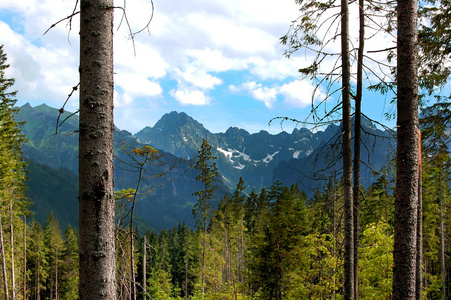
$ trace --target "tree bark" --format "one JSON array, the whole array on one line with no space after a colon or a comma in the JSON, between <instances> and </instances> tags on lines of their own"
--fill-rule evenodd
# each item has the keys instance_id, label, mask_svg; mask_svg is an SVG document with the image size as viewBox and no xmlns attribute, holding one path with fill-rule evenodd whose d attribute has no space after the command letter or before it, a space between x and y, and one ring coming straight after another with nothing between
<instances>
[{"instance_id":1,"label":"tree bark","mask_svg":"<svg viewBox=\"0 0 451 300\"><path fill-rule=\"evenodd\" d=\"M26 277L27 266L26 261L27 263L27 258L26 253L27 249L26 244L27 246L26 230L27 226L26 221L26 217L24 214L24 219L23 224L24 222L23 229L23 257L24 262L23 269L23 299L27 299L27 275Z\"/></svg>"},{"instance_id":2,"label":"tree bark","mask_svg":"<svg viewBox=\"0 0 451 300\"><path fill-rule=\"evenodd\" d=\"M10 225L9 223L10 231L10 238L11 258L11 299L14 300L16 299L15 288L15 270L14 251L15 247L14 246L14 239L13 212L13 204L11 200L10 202L9 209Z\"/></svg>"},{"instance_id":3,"label":"tree bark","mask_svg":"<svg viewBox=\"0 0 451 300\"><path fill-rule=\"evenodd\" d=\"M143 248L143 300L146 300L147 296L147 273L146 275L147 269L146 269L147 267L147 240L146 235L144 235Z\"/></svg>"},{"instance_id":4,"label":"tree bark","mask_svg":"<svg viewBox=\"0 0 451 300\"><path fill-rule=\"evenodd\" d=\"M442 172L442 168L440 168L439 179L439 185L440 183L439 190L440 212L440 249L441 247L440 256L441 265L442 281L442 299L446 299L446 268L445 263L446 265L445 256L445 229L444 222L443 201Z\"/></svg>"},{"instance_id":5,"label":"tree bark","mask_svg":"<svg viewBox=\"0 0 451 300\"><path fill-rule=\"evenodd\" d=\"M113 92L114 88L113 77L113 0L81 0L80 11L80 121L79 128L79 198L80 262L79 295L81 300L88 299L116 299L116 260L114 238L114 200L113 177Z\"/></svg>"},{"instance_id":6,"label":"tree bark","mask_svg":"<svg viewBox=\"0 0 451 300\"><path fill-rule=\"evenodd\" d=\"M417 46L418 42L417 31L417 0L398 0L397 11L398 20L397 51L397 153L396 163L397 165L396 178L395 209L394 228L395 232L394 241L393 294L393 299L414 299L416 283L416 256L418 187L419 140L418 135L418 78L417 74L418 56Z\"/></svg>"},{"instance_id":7,"label":"tree bark","mask_svg":"<svg viewBox=\"0 0 451 300\"><path fill-rule=\"evenodd\" d=\"M422 188L422 153L421 149L422 145L421 138L421 131L419 131L419 179L418 196L417 229L417 250L416 273L416 300L422 300L423 288L423 211Z\"/></svg>"},{"instance_id":8,"label":"tree bark","mask_svg":"<svg viewBox=\"0 0 451 300\"><path fill-rule=\"evenodd\" d=\"M8 285L7 280L6 260L5 254L3 232L1 216L0 217L0 241L2 265L2 270L4 285L4 290L5 298L8 299L9 299Z\"/></svg>"},{"instance_id":9,"label":"tree bark","mask_svg":"<svg viewBox=\"0 0 451 300\"><path fill-rule=\"evenodd\" d=\"M355 101L354 134L354 171L353 178L354 182L353 191L353 199L354 209L353 214L354 220L354 298L358 300L358 253L360 233L360 220L359 216L360 206L360 163L361 157L360 153L361 143L361 108L363 85L363 65L364 43L365 28L364 15L364 0L359 0L359 43L357 65L357 88Z\"/></svg>"},{"instance_id":10,"label":"tree bark","mask_svg":"<svg viewBox=\"0 0 451 300\"><path fill-rule=\"evenodd\" d=\"M342 145L343 159L343 175L344 209L344 228L345 232L344 243L344 300L350 300L354 299L354 232L352 186L352 155L351 132L351 122L350 111L351 107L350 98L350 61L349 38L349 9L347 0L341 0L341 43L342 65L342 107L343 129Z\"/></svg>"}]
</instances>

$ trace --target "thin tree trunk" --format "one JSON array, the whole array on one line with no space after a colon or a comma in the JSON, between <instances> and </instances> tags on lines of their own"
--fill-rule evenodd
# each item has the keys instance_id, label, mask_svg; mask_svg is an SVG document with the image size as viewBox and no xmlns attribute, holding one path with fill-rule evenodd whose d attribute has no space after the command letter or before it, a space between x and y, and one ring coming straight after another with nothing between
<instances>
[{"instance_id":1,"label":"thin tree trunk","mask_svg":"<svg viewBox=\"0 0 451 300\"><path fill-rule=\"evenodd\" d=\"M336 260L336 226L336 198L335 183L335 179L334 177L333 188L333 256L335 262ZM336 299L336 276L333 276L333 299ZM337 265L336 261L333 270L334 274L336 273Z\"/></svg>"},{"instance_id":2,"label":"thin tree trunk","mask_svg":"<svg viewBox=\"0 0 451 300\"><path fill-rule=\"evenodd\" d=\"M206 226L207 225L206 218L204 220L203 237L203 241L202 260L202 298L204 298L205 294L205 279L206 261L206 241L207 237Z\"/></svg>"},{"instance_id":3,"label":"thin tree trunk","mask_svg":"<svg viewBox=\"0 0 451 300\"><path fill-rule=\"evenodd\" d=\"M55 251L56 256L55 263L55 299L58 300L59 300L58 289L58 247L56 244Z\"/></svg>"},{"instance_id":4,"label":"thin tree trunk","mask_svg":"<svg viewBox=\"0 0 451 300\"><path fill-rule=\"evenodd\" d=\"M10 221L10 238L11 258L11 299L14 300L16 299L15 290L15 270L14 251L15 247L14 246L14 240L13 219L13 212L12 201L10 201L9 209Z\"/></svg>"},{"instance_id":5,"label":"thin tree trunk","mask_svg":"<svg viewBox=\"0 0 451 300\"><path fill-rule=\"evenodd\" d=\"M1 251L2 267L2 271L4 284L4 288L5 298L8 299L9 299L8 283L7 278L6 259L5 254L4 243L3 232L1 216L0 217L0 245Z\"/></svg>"},{"instance_id":6,"label":"thin tree trunk","mask_svg":"<svg viewBox=\"0 0 451 300\"><path fill-rule=\"evenodd\" d=\"M23 237L23 255L24 259L23 270L23 298L24 300L27 299L27 275L26 277L27 266L26 262L27 262L26 250L27 250L26 244L27 240L26 235L26 227L27 229L26 221L26 217L24 214Z\"/></svg>"},{"instance_id":7,"label":"thin tree trunk","mask_svg":"<svg viewBox=\"0 0 451 300\"><path fill-rule=\"evenodd\" d=\"M354 209L353 213L354 221L354 297L356 300L359 298L358 287L358 253L360 233L360 220L359 216L360 206L360 162L361 156L360 152L361 140L361 108L363 84L363 63L365 27L364 17L364 0L359 0L359 43L357 67L357 88L355 101L354 132L354 171L353 178L354 182L353 191L353 199Z\"/></svg>"},{"instance_id":8,"label":"thin tree trunk","mask_svg":"<svg viewBox=\"0 0 451 300\"><path fill-rule=\"evenodd\" d=\"M444 223L443 202L443 197L442 176L442 169L440 169L439 178L439 184L440 184L439 188L440 212L440 236L441 256L440 254L441 259L441 263L442 281L443 281L442 286L442 299L446 300L446 271L445 262L446 264L445 257L445 232Z\"/></svg>"},{"instance_id":9,"label":"thin tree trunk","mask_svg":"<svg viewBox=\"0 0 451 300\"><path fill-rule=\"evenodd\" d=\"M146 300L147 292L147 273L146 275L147 269L146 271L147 263L147 257L146 253L147 247L147 240L146 235L144 235L143 248L143 295L143 300Z\"/></svg>"},{"instance_id":10,"label":"thin tree trunk","mask_svg":"<svg viewBox=\"0 0 451 300\"><path fill-rule=\"evenodd\" d=\"M113 121L113 93L114 89L113 72L113 0L80 0L80 106L79 129L79 232L80 254L79 295L80 299L107 299L116 300L116 258L114 238L114 208L113 163L114 158L113 137L114 126Z\"/></svg>"},{"instance_id":11,"label":"thin tree trunk","mask_svg":"<svg viewBox=\"0 0 451 300\"><path fill-rule=\"evenodd\" d=\"M350 111L351 107L350 98L350 62L349 39L349 15L348 0L341 0L341 44L342 66L342 102L343 134L342 141L343 163L343 178L344 200L344 228L345 232L344 241L344 300L350 300L354 299L354 232L352 186L352 156L351 133L351 124Z\"/></svg>"},{"instance_id":12,"label":"thin tree trunk","mask_svg":"<svg viewBox=\"0 0 451 300\"><path fill-rule=\"evenodd\" d=\"M41 258L40 239L41 237L39 236L38 244L37 263L37 298L35 299L40 300L40 266Z\"/></svg>"},{"instance_id":13,"label":"thin tree trunk","mask_svg":"<svg viewBox=\"0 0 451 300\"><path fill-rule=\"evenodd\" d=\"M418 206L417 232L417 251L416 274L416 300L422 300L423 288L423 267L422 269L423 261L423 214L422 183L422 157L421 144L422 146L421 137L421 131L419 131L419 161L420 159L419 168Z\"/></svg>"},{"instance_id":14,"label":"thin tree trunk","mask_svg":"<svg viewBox=\"0 0 451 300\"><path fill-rule=\"evenodd\" d=\"M399 300L404 299L415 299L416 291L417 219L418 191L418 165L419 159L418 155L419 143L418 132L419 128L418 121L418 78L417 74L418 58L417 48L418 44L417 30L417 0L398 0L397 5L397 113L397 141L395 211L394 223L393 282L393 299Z\"/></svg>"}]
</instances>

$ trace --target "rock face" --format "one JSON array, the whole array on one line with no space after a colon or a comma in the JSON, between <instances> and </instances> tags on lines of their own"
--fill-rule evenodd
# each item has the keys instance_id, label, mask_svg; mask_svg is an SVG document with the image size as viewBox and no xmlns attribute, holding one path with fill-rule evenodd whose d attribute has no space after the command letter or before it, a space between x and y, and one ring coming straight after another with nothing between
<instances>
[{"instance_id":1,"label":"rock face","mask_svg":"<svg viewBox=\"0 0 451 300\"><path fill-rule=\"evenodd\" d=\"M316 186L322 186L316 180L315 176L326 177L341 167L338 157L340 153L340 126L330 125L323 131L312 132L305 128L294 129L292 133L282 132L273 136L265 131L251 134L242 129L231 127L224 133L213 134L202 125L184 113L171 112L160 119L153 128L147 127L136 134L140 141L147 144L180 157L191 158L197 153L203 138L207 139L217 160L218 169L225 183L230 189L234 188L240 176L242 177L249 191L253 189L258 190L266 186L270 186L276 179L285 184L299 183L310 195L310 189ZM390 140L388 133L377 129L371 121L364 119L362 123L364 128L361 140L364 144L362 158L370 158L365 163L377 169L384 165L390 152L394 149L394 142ZM367 167L362 165L363 173L368 175Z\"/></svg>"},{"instance_id":2,"label":"rock face","mask_svg":"<svg viewBox=\"0 0 451 300\"><path fill-rule=\"evenodd\" d=\"M188 167L197 154L204 138L212 147L212 154L217 157L218 177L217 200L229 191L233 191L241 176L248 192L272 185L274 181L278 180L287 185L296 183L311 196L315 190L323 187L325 181L340 170L340 125L330 125L323 131L313 132L305 128L294 129L292 133L282 132L273 136L266 131L251 134L245 130L234 127L229 128L225 133L212 133L201 124L183 112L172 112L164 115L153 127L146 127L135 135L123 130L117 129L115 133L116 154L118 158L115 170L115 183L116 189L135 187L136 176L122 168L119 161L127 158L121 149L125 146L134 147L149 145L157 149L162 153L161 164L153 166L148 172L164 172L170 166L178 162L171 176L176 176ZM16 118L19 121L26 121L22 129L30 141L23 147L25 157L36 162L30 175L37 174L40 165L54 169L60 174L59 169L69 169L75 177L78 173L78 117L74 116L64 122L55 135L58 110L44 105L33 107L26 103L20 110ZM193 204L198 200L191 194L201 188L194 179L196 175L195 170L191 170L169 184L165 184L163 179L151 180L145 188L151 189L154 185L164 186L140 198L141 223L156 229L167 228L184 221L190 225L194 224L191 212ZM363 185L369 185L372 181L369 166L377 170L383 166L394 149L395 145L388 132L379 130L368 120L364 118L362 137L362 161ZM39 207L33 208L42 211L40 221L57 203L47 203L42 192L39 196ZM70 113L66 112L59 120L64 120ZM62 211L61 216L56 213L57 217L67 219ZM76 194L69 201L77 202ZM36 191L31 190L29 195L36 195Z\"/></svg>"}]
</instances>

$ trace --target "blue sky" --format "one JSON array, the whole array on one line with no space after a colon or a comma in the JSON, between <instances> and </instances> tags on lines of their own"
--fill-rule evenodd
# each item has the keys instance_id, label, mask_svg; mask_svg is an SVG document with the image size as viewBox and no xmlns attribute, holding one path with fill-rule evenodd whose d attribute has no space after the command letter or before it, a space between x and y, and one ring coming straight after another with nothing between
<instances>
[{"instance_id":1,"label":"blue sky","mask_svg":"<svg viewBox=\"0 0 451 300\"><path fill-rule=\"evenodd\" d=\"M300 80L297 70L312 61L313 53L303 52L288 58L283 57L285 46L279 44L279 38L287 32L290 24L298 15L298 8L293 0L272 1L268 0L154 0L155 14L149 29L135 37L136 56L125 25L118 27L121 14L120 9L115 12L115 123L119 128L135 133L146 126L152 126L166 113L173 111L185 112L200 122L212 132L223 132L232 126L243 128L252 133L265 130L275 134L282 130L277 122L268 127L268 122L275 117L288 117L302 120L309 114L312 101L313 82L306 80ZM0 43L4 45L11 66L7 75L16 79L15 87L18 91L18 106L28 102L33 106L44 103L57 108L61 107L67 96L78 82L78 16L74 17L71 32L67 21L62 22L45 35L42 34L54 23L72 13L76 0L21 0L0 2ZM372 118L391 127L395 126L394 121L386 121L384 113L394 111L389 103L391 97L366 92L363 111ZM127 12L132 30L139 30L147 23L151 10L150 1L128 0ZM366 45L366 51L394 46L393 37L381 36L374 39ZM65 108L74 112L78 106L78 93L74 95ZM325 96L324 91L320 91L313 99L314 104ZM339 99L336 95L326 101L330 107ZM331 51L339 51L339 45L330 44ZM356 19L351 17L351 30L355 30ZM286 123L283 129L291 133L292 126ZM333 62L325 62L324 69L330 67ZM359 32L351 32L355 37Z\"/></svg>"}]
</instances>

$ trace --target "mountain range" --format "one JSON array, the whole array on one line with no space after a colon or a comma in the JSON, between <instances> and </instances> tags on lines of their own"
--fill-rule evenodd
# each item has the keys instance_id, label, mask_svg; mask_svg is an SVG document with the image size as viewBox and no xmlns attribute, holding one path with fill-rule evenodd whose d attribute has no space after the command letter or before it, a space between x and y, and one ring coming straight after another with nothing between
<instances>
[{"instance_id":1,"label":"mountain range","mask_svg":"<svg viewBox=\"0 0 451 300\"><path fill-rule=\"evenodd\" d=\"M262 130L252 134L240 128L231 127L224 133L212 133L201 124L183 112L172 112L164 115L153 127L146 127L135 134L115 128L115 150L116 154L115 175L115 190L136 187L137 176L127 168L125 162L130 162L130 151L135 147L149 145L160 151L161 156L157 163L148 167L146 174L154 178L146 181L142 191L150 191L138 199L138 218L140 227L158 230L174 226L183 221L193 227L192 207L197 200L192 194L202 188L201 184L195 181L197 171L191 167L204 138L211 145L218 169L215 205L226 193L232 193L241 176L246 186L246 192L259 191L279 180L284 185L298 184L310 197L317 190L322 188L326 180L332 176L338 176L340 168L340 125L330 125L322 131L312 131L305 128L294 129L292 133L282 132L274 135ZM17 121L25 121L22 130L29 140L23 147L24 155L29 161L29 177L28 194L33 203L32 209L38 221L43 222L51 210L63 226L70 224L77 227L78 213L77 193L78 189L78 117L68 112L63 113L58 120L63 123L60 127L56 127L59 111L44 104L34 107L26 104L20 108L16 117ZM372 181L372 171L379 169L385 165L395 146L395 142L390 137L390 133L379 129L370 121L362 118L362 184L368 186ZM168 173L163 177L150 175Z\"/></svg>"}]
</instances>

